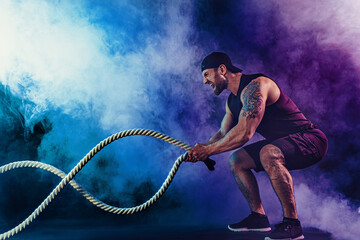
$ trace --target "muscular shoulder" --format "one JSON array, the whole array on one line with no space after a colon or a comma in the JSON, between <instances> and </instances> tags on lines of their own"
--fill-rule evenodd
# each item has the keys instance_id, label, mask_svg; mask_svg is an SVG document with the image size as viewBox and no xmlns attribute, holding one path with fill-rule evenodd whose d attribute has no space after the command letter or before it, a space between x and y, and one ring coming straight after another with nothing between
<instances>
[{"instance_id":1,"label":"muscular shoulder","mask_svg":"<svg viewBox=\"0 0 360 240\"><path fill-rule=\"evenodd\" d=\"M275 102L279 98L280 94L280 90L275 82L271 79L265 76L259 76L253 80L246 86L242 92L241 96L241 100L244 104L249 98L254 99L261 99L267 104L265 105L270 105Z\"/></svg>"},{"instance_id":2,"label":"muscular shoulder","mask_svg":"<svg viewBox=\"0 0 360 240\"><path fill-rule=\"evenodd\" d=\"M252 80L249 84L249 85L254 82L259 84L262 88L267 87L269 87L274 84L276 85L274 81L268 77L264 76L260 76Z\"/></svg>"},{"instance_id":3,"label":"muscular shoulder","mask_svg":"<svg viewBox=\"0 0 360 240\"><path fill-rule=\"evenodd\" d=\"M266 77L261 76L252 80L243 90L241 94L241 99L242 101L250 96L256 95L262 93L260 94L264 94L264 92L271 84L272 80Z\"/></svg>"}]
</instances>

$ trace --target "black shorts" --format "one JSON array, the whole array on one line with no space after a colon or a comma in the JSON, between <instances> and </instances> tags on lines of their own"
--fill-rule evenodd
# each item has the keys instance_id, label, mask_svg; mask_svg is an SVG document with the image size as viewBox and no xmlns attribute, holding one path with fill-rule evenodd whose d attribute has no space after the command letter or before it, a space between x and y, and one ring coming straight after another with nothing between
<instances>
[{"instance_id":1,"label":"black shorts","mask_svg":"<svg viewBox=\"0 0 360 240\"><path fill-rule=\"evenodd\" d=\"M256 169L253 169L257 172L264 171L263 167L260 160L260 151L265 145L270 144L277 146L283 152L285 159L285 165L288 170L302 169L310 166L320 161L325 155L327 151L328 146L328 142L326 137L324 133L319 129L315 128L300 132L294 133L284 137L278 139L272 140L262 140L244 147L243 148L254 160L256 165Z\"/></svg>"}]
</instances>

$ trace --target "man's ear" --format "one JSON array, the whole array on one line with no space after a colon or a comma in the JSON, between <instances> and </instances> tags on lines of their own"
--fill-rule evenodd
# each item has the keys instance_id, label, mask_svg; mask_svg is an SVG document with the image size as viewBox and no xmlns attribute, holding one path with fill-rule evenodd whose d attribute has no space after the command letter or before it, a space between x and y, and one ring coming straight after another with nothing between
<instances>
[{"instance_id":1,"label":"man's ear","mask_svg":"<svg viewBox=\"0 0 360 240\"><path fill-rule=\"evenodd\" d=\"M227 70L226 66L223 64L221 64L218 68L218 73L224 75L226 74Z\"/></svg>"}]
</instances>

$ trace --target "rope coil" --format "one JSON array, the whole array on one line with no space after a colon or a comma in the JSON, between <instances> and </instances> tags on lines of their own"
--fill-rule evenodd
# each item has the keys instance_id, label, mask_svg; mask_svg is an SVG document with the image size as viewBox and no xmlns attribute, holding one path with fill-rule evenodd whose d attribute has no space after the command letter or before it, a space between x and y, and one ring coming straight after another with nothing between
<instances>
[{"instance_id":1,"label":"rope coil","mask_svg":"<svg viewBox=\"0 0 360 240\"><path fill-rule=\"evenodd\" d=\"M187 158L187 153L180 155L175 162L167 177L158 191L148 200L142 204L134 207L126 208L121 208L109 205L99 200L93 196L82 187L73 179L80 170L100 151L109 144L117 140L128 136L141 135L154 137L179 147L187 151L191 149L191 146L171 137L156 131L144 129L133 129L116 133L98 143L90 152L85 155L71 171L67 174L51 165L35 161L20 161L7 164L0 167L0 174L17 168L39 168L50 172L62 178L60 182L45 199L25 220L15 227L8 231L0 234L0 240L4 240L13 236L22 230L32 222L51 202L60 191L69 183L73 188L79 192L91 203L97 207L111 213L126 215L136 213L145 210L157 201L165 192L171 183L180 165ZM209 159L204 161L210 171L214 169L215 162Z\"/></svg>"}]
</instances>

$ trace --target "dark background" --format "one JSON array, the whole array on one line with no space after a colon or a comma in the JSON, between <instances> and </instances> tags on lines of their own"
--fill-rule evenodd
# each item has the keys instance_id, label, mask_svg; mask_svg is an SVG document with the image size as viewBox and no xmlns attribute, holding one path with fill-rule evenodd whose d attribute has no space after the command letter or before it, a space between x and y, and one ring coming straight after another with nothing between
<instances>
[{"instance_id":1,"label":"dark background","mask_svg":"<svg viewBox=\"0 0 360 240\"><path fill-rule=\"evenodd\" d=\"M20 1L11 4L6 2L2 9L9 21L9 29L17 29L14 34L2 25L1 30L5 37L18 36L14 49L21 49L10 53L1 48L3 65L0 69L0 154L1 164L28 159L49 163L67 172L97 143L112 133L132 128L149 128L165 133L191 144L206 141L218 128L222 119L227 91L219 97L214 96L211 89L202 85L199 65L203 57L213 51L223 51L229 54L233 62L247 73L261 72L272 78L293 100L308 118L322 129L329 139L329 150L324 160L309 169L293 172L296 200L303 225L331 232L335 236L350 239L358 232L360 192L358 181L360 140L359 77L360 55L357 2L313 1L290 2L284 1L214 1L83 1L75 3L63 1L30 4ZM165 223L202 225L223 224L239 220L250 212L227 167L228 153L213 157L218 162L215 172L209 173L202 164L183 164L168 191L151 209L133 216L119 216L104 212L94 207L68 186L39 217L39 222L74 219L117 223L121 225L154 224L160 226ZM175 147L149 137L132 137L111 145L89 163L75 179L94 195L106 203L122 207L134 206L147 200L157 191L177 156L184 153ZM31 169L18 169L0 175L0 231L7 231L25 219L61 180L47 172ZM281 220L281 207L264 173L258 173L258 177L263 202L272 223ZM39 17L26 20L36 9L40 9ZM74 55L62 44L68 41ZM52 42L46 38L57 35ZM36 43L50 43L41 47ZM347 236L341 235L345 230L349 232ZM256 135L252 141L262 138Z\"/></svg>"}]
</instances>

